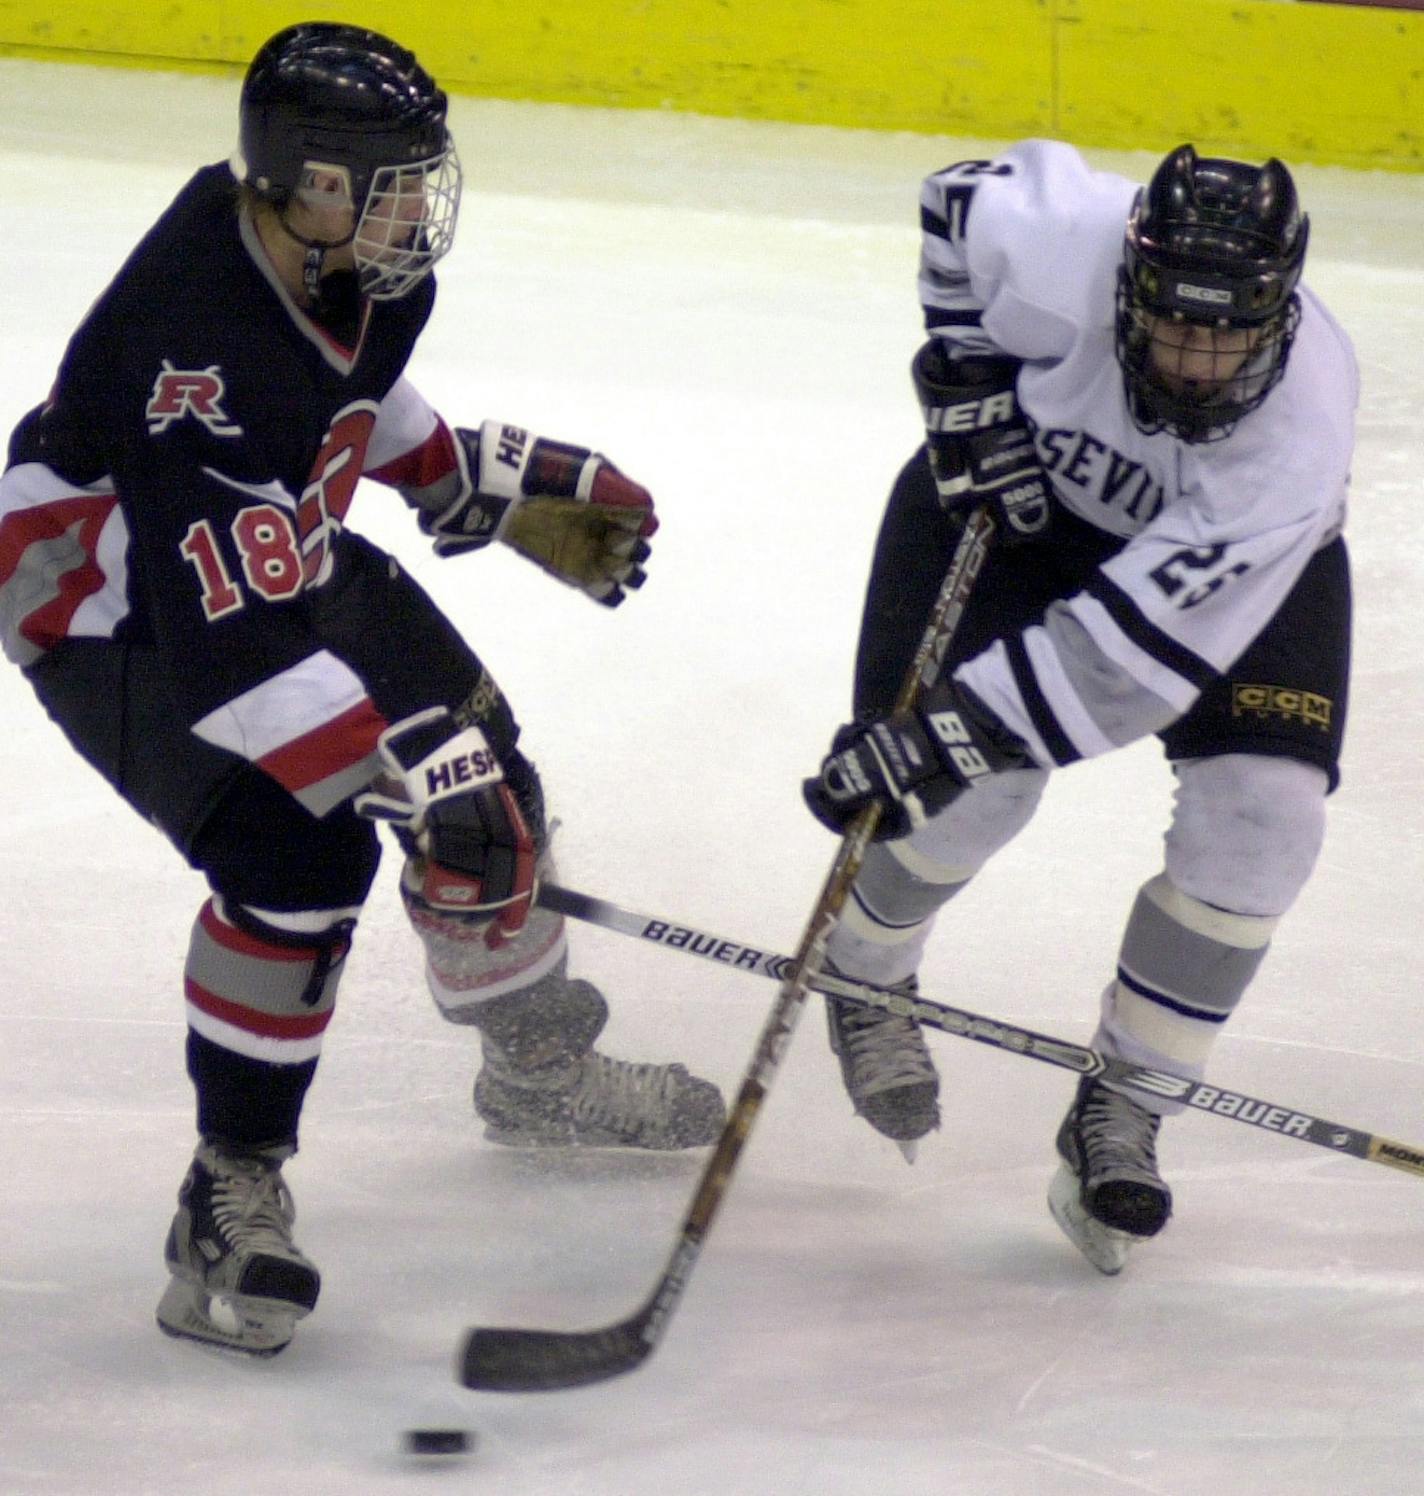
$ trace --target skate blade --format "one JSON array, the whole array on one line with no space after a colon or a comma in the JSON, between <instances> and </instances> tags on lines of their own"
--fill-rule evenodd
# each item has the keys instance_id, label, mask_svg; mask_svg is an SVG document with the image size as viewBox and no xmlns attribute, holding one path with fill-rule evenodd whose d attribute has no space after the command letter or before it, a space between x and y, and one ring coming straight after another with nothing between
<instances>
[{"instance_id":1,"label":"skate blade","mask_svg":"<svg viewBox=\"0 0 1424 1496\"><path fill-rule=\"evenodd\" d=\"M555 1135L512 1130L487 1126L483 1134L486 1141L508 1148L538 1149L563 1149L567 1151L608 1151L646 1153L672 1153L685 1151L691 1147L706 1146L701 1144L683 1144L670 1141L641 1141L610 1133L605 1134L581 1133Z\"/></svg>"},{"instance_id":2,"label":"skate blade","mask_svg":"<svg viewBox=\"0 0 1424 1496\"><path fill-rule=\"evenodd\" d=\"M1061 1163L1049 1186L1048 1203L1053 1218L1067 1237L1095 1269L1108 1276L1117 1276L1125 1266L1132 1247L1145 1238L1105 1226L1090 1215L1082 1204L1079 1177L1065 1164Z\"/></svg>"},{"instance_id":3,"label":"skate blade","mask_svg":"<svg viewBox=\"0 0 1424 1496\"><path fill-rule=\"evenodd\" d=\"M483 1134L486 1141L508 1148L541 1149L559 1148L572 1151L602 1150L644 1153L675 1153L708 1145L700 1142L685 1143L670 1139L641 1140L614 1133L589 1130L554 1133L516 1129L490 1123L485 1126Z\"/></svg>"},{"instance_id":4,"label":"skate blade","mask_svg":"<svg viewBox=\"0 0 1424 1496\"><path fill-rule=\"evenodd\" d=\"M260 1357L274 1356L292 1340L296 1321L308 1310L269 1301L211 1296L192 1283L174 1277L165 1291L155 1312L159 1328L168 1335Z\"/></svg>"},{"instance_id":5,"label":"skate blade","mask_svg":"<svg viewBox=\"0 0 1424 1496\"><path fill-rule=\"evenodd\" d=\"M912 1135L906 1136L906 1118L892 1114L880 1116L873 1115L875 1096L869 1097L870 1106L850 1095L854 1115L860 1118L878 1134L893 1143L911 1166L916 1162L918 1144L941 1126L941 1116L937 1103L927 1121L914 1119L918 1125Z\"/></svg>"},{"instance_id":6,"label":"skate blade","mask_svg":"<svg viewBox=\"0 0 1424 1496\"><path fill-rule=\"evenodd\" d=\"M537 1149L546 1148L567 1148L580 1146L580 1140L567 1130L554 1130L544 1131L514 1127L488 1122L484 1127L483 1136L486 1141L505 1147Z\"/></svg>"}]
</instances>

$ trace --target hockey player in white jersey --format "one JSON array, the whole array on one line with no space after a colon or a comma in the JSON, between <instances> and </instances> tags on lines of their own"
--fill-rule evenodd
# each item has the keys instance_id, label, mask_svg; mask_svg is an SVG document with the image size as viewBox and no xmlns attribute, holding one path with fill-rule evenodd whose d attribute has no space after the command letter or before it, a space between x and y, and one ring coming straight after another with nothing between
<instances>
[{"instance_id":1,"label":"hockey player in white jersey","mask_svg":"<svg viewBox=\"0 0 1424 1496\"><path fill-rule=\"evenodd\" d=\"M873 798L886 811L828 952L835 969L880 984L912 983L936 914L1030 820L1051 770L1157 734L1174 768L1176 788L1162 869L1136 893L1093 1042L1102 1053L1195 1079L1317 860L1326 796L1337 784L1349 669L1350 589L1343 525L1359 377L1349 340L1301 277L1309 229L1286 166L1202 158L1188 145L1167 155L1145 188L1093 170L1067 145L1036 140L935 173L923 183L920 290L929 337L913 362L928 438L898 476L880 527L855 667L855 721L841 728L806 797L817 817L839 831ZM1173 1204L1155 1158L1159 1120L1174 1109L1085 1078L1060 1128L1049 1206L1067 1234L1102 1272L1120 1271L1129 1246L1162 1230ZM831 1035L854 1106L879 1130L908 1145L938 1125L938 1076L913 1020L830 1003ZM906 717L890 709L969 510L987 502L997 527L992 547L941 672Z\"/></svg>"}]
</instances>

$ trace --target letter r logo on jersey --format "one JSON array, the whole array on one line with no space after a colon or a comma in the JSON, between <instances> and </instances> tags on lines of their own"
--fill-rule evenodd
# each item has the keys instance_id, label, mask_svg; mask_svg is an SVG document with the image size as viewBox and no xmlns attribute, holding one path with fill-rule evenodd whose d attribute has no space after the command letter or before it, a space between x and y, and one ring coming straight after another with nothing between
<instances>
[{"instance_id":1,"label":"letter r logo on jersey","mask_svg":"<svg viewBox=\"0 0 1424 1496\"><path fill-rule=\"evenodd\" d=\"M222 405L225 387L217 364L202 370L178 370L165 358L145 411L150 434L159 434L178 421L191 414L217 436L235 436L243 434L240 425L230 421Z\"/></svg>"}]
</instances>

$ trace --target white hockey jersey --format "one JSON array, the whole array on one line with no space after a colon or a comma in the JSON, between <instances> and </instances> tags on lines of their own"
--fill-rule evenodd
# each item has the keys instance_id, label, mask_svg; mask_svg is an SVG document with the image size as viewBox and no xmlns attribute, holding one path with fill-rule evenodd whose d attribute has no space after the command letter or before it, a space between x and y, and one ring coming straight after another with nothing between
<instances>
[{"instance_id":1,"label":"white hockey jersey","mask_svg":"<svg viewBox=\"0 0 1424 1496\"><path fill-rule=\"evenodd\" d=\"M1313 554L1343 527L1359 375L1349 339L1315 295L1302 284L1300 324L1281 384L1223 440L1190 445L1166 433L1144 434L1130 418L1114 344L1116 282L1136 183L1091 170L1075 150L1058 142L1028 140L990 161L962 162L928 178L922 189L920 293L929 332L962 349L1007 353L1025 361L1017 383L1021 406L1034 424L1039 457L1063 506L1087 522L1126 541L1083 592L1052 607L1011 652L1002 641L955 672L1024 740L1044 767L1100 753L1163 727L1190 709L1205 683L1228 670L1275 613Z\"/></svg>"}]
</instances>

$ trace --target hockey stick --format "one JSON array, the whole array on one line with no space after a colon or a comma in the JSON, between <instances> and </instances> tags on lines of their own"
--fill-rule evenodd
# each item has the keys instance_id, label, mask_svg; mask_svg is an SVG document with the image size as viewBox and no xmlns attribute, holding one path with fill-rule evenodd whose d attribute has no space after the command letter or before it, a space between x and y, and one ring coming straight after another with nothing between
<instances>
[{"instance_id":1,"label":"hockey stick","mask_svg":"<svg viewBox=\"0 0 1424 1496\"><path fill-rule=\"evenodd\" d=\"M1201 1111L1424 1178L1424 1147L1391 1139L1274 1103L1106 1056L1090 1048L914 994L819 973L809 983L811 990L914 1018L926 1026L1083 1075L1098 1076L1135 1091L1174 1101ZM646 916L554 884L541 885L536 901L543 907L587 923L756 975L782 980L791 966L789 957L732 941L686 925Z\"/></svg>"},{"instance_id":2,"label":"hockey stick","mask_svg":"<svg viewBox=\"0 0 1424 1496\"><path fill-rule=\"evenodd\" d=\"M800 1017L810 987L824 963L826 941L837 922L883 810L877 800L858 813L845 834L756 1045L750 1065L688 1207L674 1251L649 1297L630 1317L603 1328L579 1333L479 1326L466 1333L458 1372L463 1385L485 1391L555 1390L598 1382L637 1368L659 1343L684 1291L771 1082ZM922 684L937 672L987 555L995 524L984 505L970 515L919 645L895 700L895 711L908 711Z\"/></svg>"}]
</instances>

